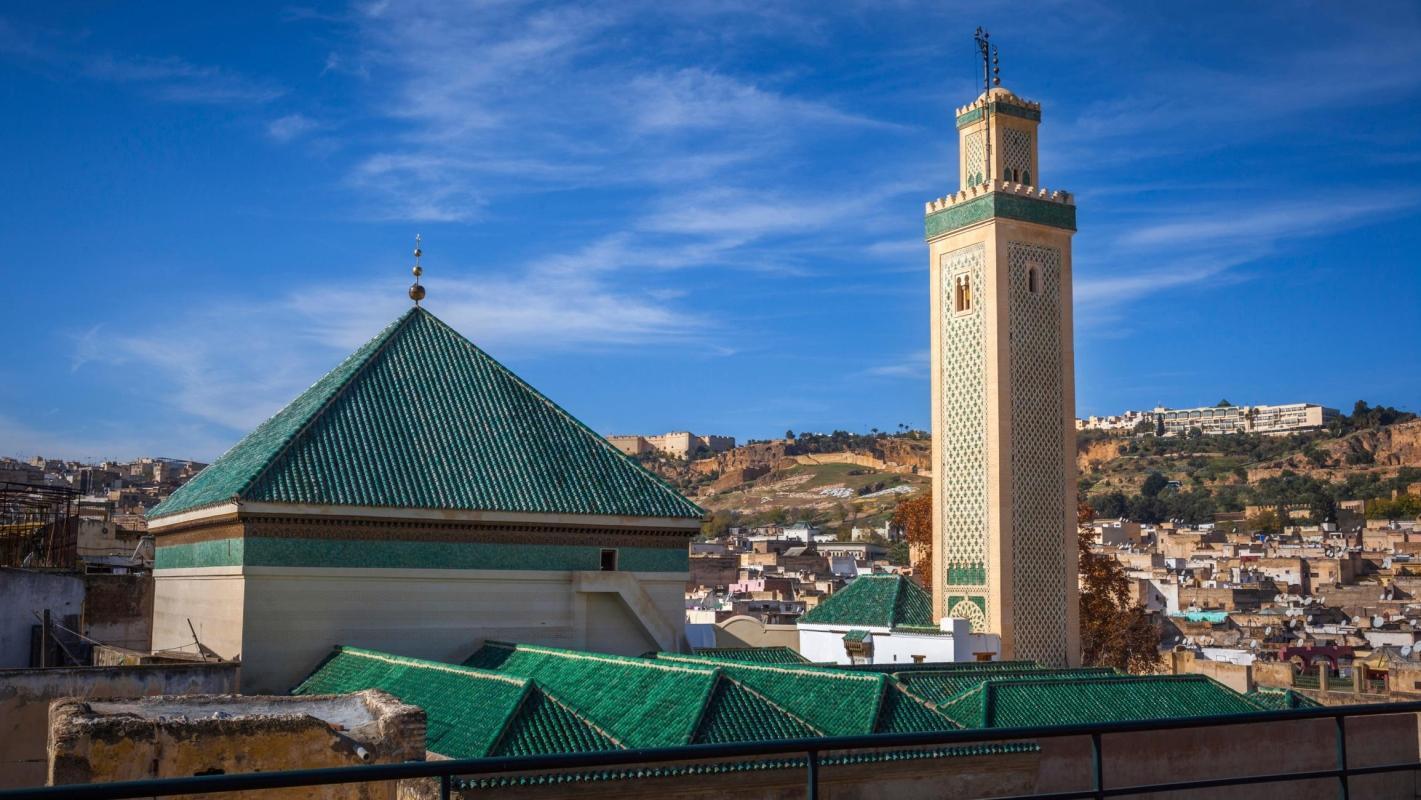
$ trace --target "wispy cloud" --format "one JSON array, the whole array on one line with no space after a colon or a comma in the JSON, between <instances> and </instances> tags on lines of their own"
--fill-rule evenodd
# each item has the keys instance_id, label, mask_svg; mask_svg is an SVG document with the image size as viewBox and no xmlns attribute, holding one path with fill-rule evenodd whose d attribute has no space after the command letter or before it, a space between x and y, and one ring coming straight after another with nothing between
<instances>
[{"instance_id":1,"label":"wispy cloud","mask_svg":"<svg viewBox=\"0 0 1421 800\"><path fill-rule=\"evenodd\" d=\"M862 374L866 376L880 378L922 380L929 376L931 364L930 352L925 349L908 354L897 360L891 361L874 366L864 370Z\"/></svg>"},{"instance_id":2,"label":"wispy cloud","mask_svg":"<svg viewBox=\"0 0 1421 800\"><path fill-rule=\"evenodd\" d=\"M1365 194L1330 194L1307 200L1253 197L1247 204L1229 203L1163 206L1113 238L1103 253L1088 257L1075 282L1075 299L1087 329L1092 321L1111 321L1111 311L1140 297L1205 284L1217 289L1249 279L1237 269L1275 255L1299 242L1376 223L1421 207L1421 194L1410 190L1391 190ZM1105 263L1129 265L1128 271L1097 272L1093 267Z\"/></svg>"},{"instance_id":3,"label":"wispy cloud","mask_svg":"<svg viewBox=\"0 0 1421 800\"><path fill-rule=\"evenodd\" d=\"M247 105L268 103L286 94L286 89L276 83L251 77L224 67L198 64L176 57L157 57L75 49L59 34L48 31L21 28L0 18L0 54L47 69L92 80L132 86L155 100L174 103L221 105Z\"/></svg>"},{"instance_id":4,"label":"wispy cloud","mask_svg":"<svg viewBox=\"0 0 1421 800\"><path fill-rule=\"evenodd\" d=\"M279 142L287 142L299 138L319 129L321 125L313 119L303 114L293 113L276 118L267 124L267 133L273 139Z\"/></svg>"}]
</instances>

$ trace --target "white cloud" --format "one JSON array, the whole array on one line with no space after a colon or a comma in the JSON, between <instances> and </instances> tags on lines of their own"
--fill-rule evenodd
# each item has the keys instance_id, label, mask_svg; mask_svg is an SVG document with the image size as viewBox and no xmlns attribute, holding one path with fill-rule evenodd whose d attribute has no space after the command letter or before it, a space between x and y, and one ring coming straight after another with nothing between
<instances>
[{"instance_id":1,"label":"white cloud","mask_svg":"<svg viewBox=\"0 0 1421 800\"><path fill-rule=\"evenodd\" d=\"M275 119L269 122L267 126L267 133L273 139L279 142L287 142L305 135L319 128L319 124L315 120L300 113L291 113Z\"/></svg>"}]
</instances>

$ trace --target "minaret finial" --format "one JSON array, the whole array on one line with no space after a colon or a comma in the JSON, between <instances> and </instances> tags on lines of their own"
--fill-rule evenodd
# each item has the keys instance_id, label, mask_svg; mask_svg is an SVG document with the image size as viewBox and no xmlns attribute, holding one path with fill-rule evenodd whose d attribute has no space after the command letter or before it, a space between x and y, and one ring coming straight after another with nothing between
<instances>
[{"instance_id":1,"label":"minaret finial","mask_svg":"<svg viewBox=\"0 0 1421 800\"><path fill-rule=\"evenodd\" d=\"M408 290L409 297L413 300L415 305L419 306L421 300L425 298L426 294L426 290L420 283L420 278L423 271L420 263L420 259L422 255L421 242L421 237L418 233L415 239L415 247L413 251L415 262L412 271L415 281Z\"/></svg>"}]
</instances>

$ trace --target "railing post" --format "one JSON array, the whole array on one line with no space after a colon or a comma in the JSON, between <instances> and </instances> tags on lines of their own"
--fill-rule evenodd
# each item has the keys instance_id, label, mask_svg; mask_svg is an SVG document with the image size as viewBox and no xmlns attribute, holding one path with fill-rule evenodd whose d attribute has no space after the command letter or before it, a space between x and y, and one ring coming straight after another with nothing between
<instances>
[{"instance_id":1,"label":"railing post","mask_svg":"<svg viewBox=\"0 0 1421 800\"><path fill-rule=\"evenodd\" d=\"M441 800L448 800L451 796L451 789L452 779L449 774L444 774L440 776L440 796Z\"/></svg>"},{"instance_id":2,"label":"railing post","mask_svg":"<svg viewBox=\"0 0 1421 800\"><path fill-rule=\"evenodd\" d=\"M1349 790L1346 744L1345 715L1339 714L1334 718L1336 727L1338 768L1342 772L1339 776L1339 797L1343 800L1349 800Z\"/></svg>"},{"instance_id":3,"label":"railing post","mask_svg":"<svg viewBox=\"0 0 1421 800\"><path fill-rule=\"evenodd\" d=\"M1092 747L1093 785L1094 795L1098 800L1104 800L1103 762L1101 735L1097 732L1091 734Z\"/></svg>"},{"instance_id":4,"label":"railing post","mask_svg":"<svg viewBox=\"0 0 1421 800\"><path fill-rule=\"evenodd\" d=\"M818 787L817 783L818 777L818 755L817 751L811 750L807 752L807 800L817 800L818 796Z\"/></svg>"}]
</instances>

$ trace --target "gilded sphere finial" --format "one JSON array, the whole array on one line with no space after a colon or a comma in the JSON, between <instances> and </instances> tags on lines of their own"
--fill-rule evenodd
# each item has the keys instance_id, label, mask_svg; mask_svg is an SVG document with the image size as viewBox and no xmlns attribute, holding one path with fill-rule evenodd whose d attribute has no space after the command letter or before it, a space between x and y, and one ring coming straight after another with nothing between
<instances>
[{"instance_id":1,"label":"gilded sphere finial","mask_svg":"<svg viewBox=\"0 0 1421 800\"><path fill-rule=\"evenodd\" d=\"M417 283L409 287L409 296L416 304L425 298L426 294L425 287Z\"/></svg>"},{"instance_id":2,"label":"gilded sphere finial","mask_svg":"<svg viewBox=\"0 0 1421 800\"><path fill-rule=\"evenodd\" d=\"M421 265L415 265L412 270L412 274L417 278L422 276L423 272Z\"/></svg>"}]
</instances>

